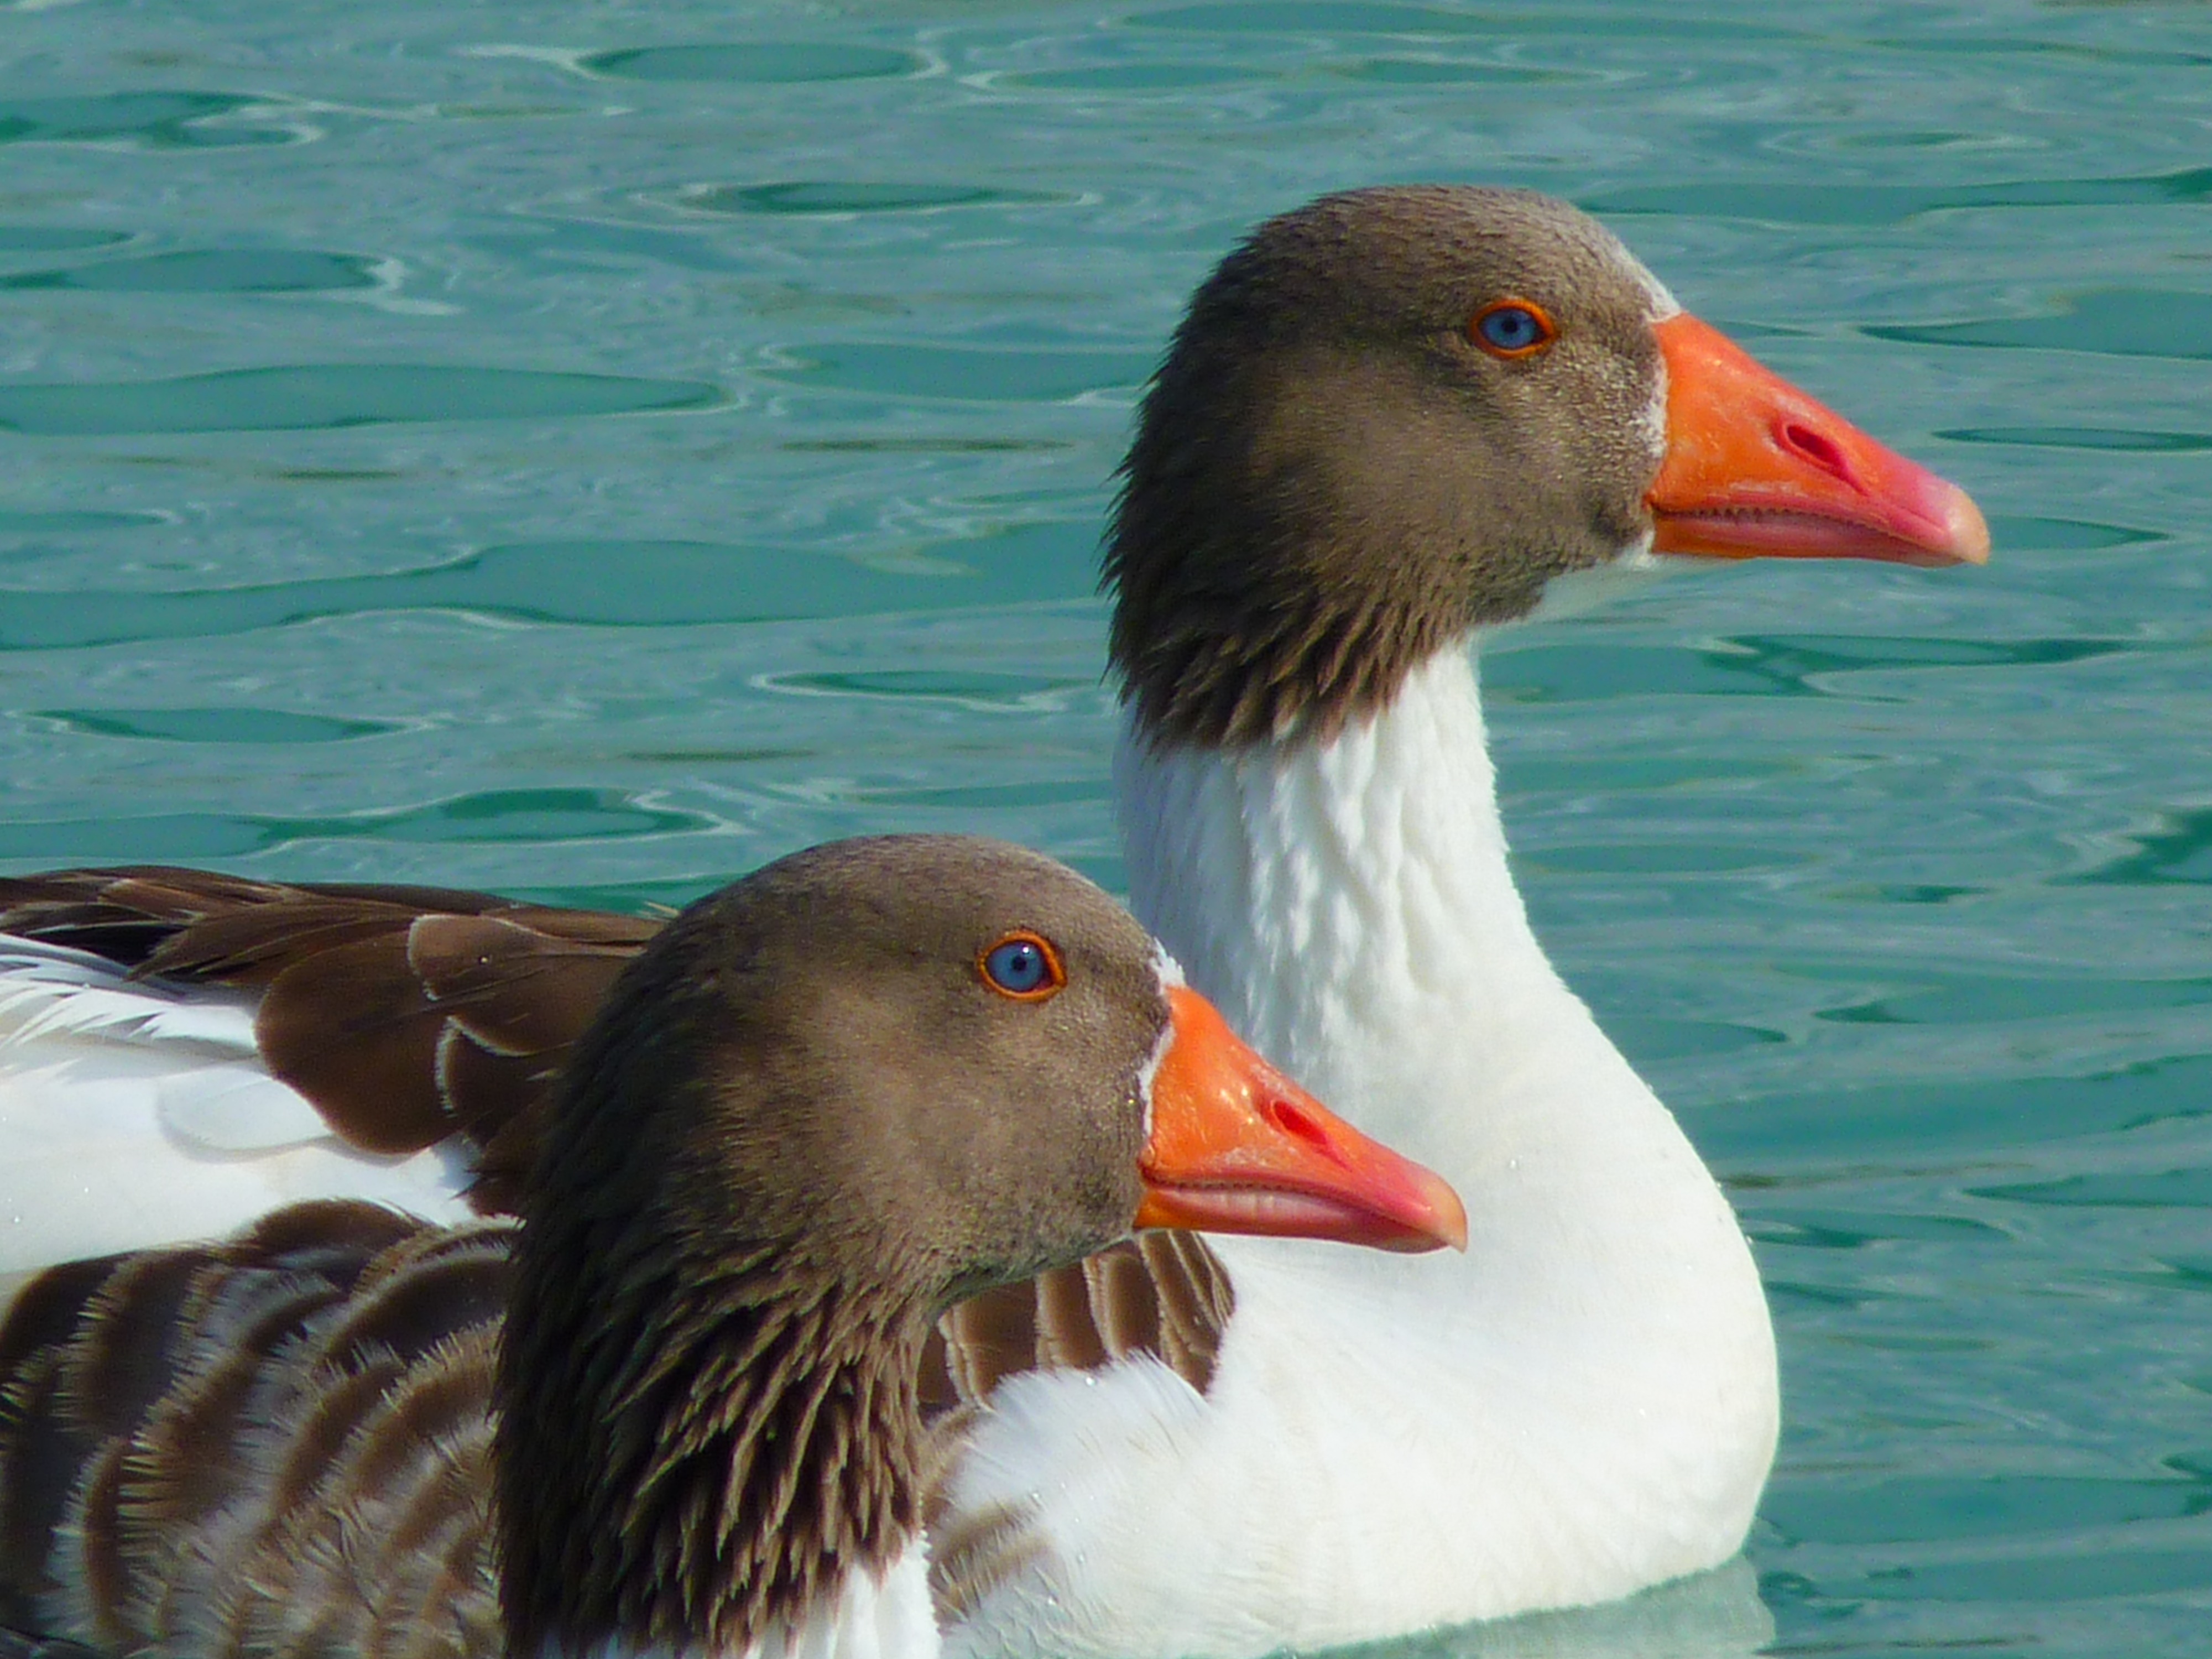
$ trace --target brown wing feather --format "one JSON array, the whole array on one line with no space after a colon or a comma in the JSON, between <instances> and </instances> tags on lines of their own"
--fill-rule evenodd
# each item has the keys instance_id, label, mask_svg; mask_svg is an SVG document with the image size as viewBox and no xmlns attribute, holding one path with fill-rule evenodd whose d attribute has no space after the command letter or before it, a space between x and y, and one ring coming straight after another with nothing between
<instances>
[{"instance_id":1,"label":"brown wing feather","mask_svg":"<svg viewBox=\"0 0 2212 1659\"><path fill-rule=\"evenodd\" d=\"M952 1309L939 1323L939 1343L929 1350L944 1369L945 1386L926 1387L926 1399L939 1404L979 1405L1008 1376L1030 1370L1096 1367L1144 1354L1167 1364L1202 1393L1210 1385L1218 1347L1235 1303L1226 1270L1198 1235L1173 1230L1146 1232L1073 1266L983 1293Z\"/></svg>"},{"instance_id":2,"label":"brown wing feather","mask_svg":"<svg viewBox=\"0 0 2212 1659\"><path fill-rule=\"evenodd\" d=\"M0 1510L8 1528L0 1574L0 1659L34 1659L46 1644L295 1659L338 1651L370 1655L404 1639L415 1659L479 1659L499 1650L488 1526L489 1394L497 1326L510 1285L506 1228L437 1229L358 1204L324 1203L289 1208L238 1240L203 1249L149 1252L56 1270L25 1286L0 1326Z\"/></svg>"},{"instance_id":3,"label":"brown wing feather","mask_svg":"<svg viewBox=\"0 0 2212 1659\"><path fill-rule=\"evenodd\" d=\"M459 1122L438 1089L436 1049L447 1019L409 966L405 932L394 930L308 953L289 963L269 982L253 1022L258 1046L270 1072L312 1102L337 1135L351 1145L375 1153L406 1154L435 1144L457 1130Z\"/></svg>"},{"instance_id":4,"label":"brown wing feather","mask_svg":"<svg viewBox=\"0 0 2212 1659\"><path fill-rule=\"evenodd\" d=\"M1035 1369L1089 1368L1146 1355L1168 1365L1201 1394L1210 1387L1219 1344L1234 1309L1234 1292L1226 1269L1197 1234L1152 1230L1068 1267L987 1292L948 1311L924 1358L923 1403L937 1412L939 1483L930 1499L930 1583L939 1625L949 1627L971 1613L994 1589L1020 1573L1046 1547L1034 1530L1035 1514L1025 1507L1002 1507L958 1517L951 1513L943 1484L957 1470L960 1445L974 1414L1007 1376Z\"/></svg>"},{"instance_id":5,"label":"brown wing feather","mask_svg":"<svg viewBox=\"0 0 2212 1659\"><path fill-rule=\"evenodd\" d=\"M143 976L261 991L255 1036L271 1073L309 1099L343 1141L369 1152L404 1155L459 1133L476 1154L480 1176L471 1199L486 1212L509 1211L537 1141L537 1121L567 1055L623 965L660 926L653 920L520 903L491 895L418 886L291 885L190 870L143 866L0 878L0 930L100 954Z\"/></svg>"},{"instance_id":6,"label":"brown wing feather","mask_svg":"<svg viewBox=\"0 0 2212 1659\"><path fill-rule=\"evenodd\" d=\"M102 1659L98 1650L64 1641L43 1639L18 1631L0 1627L0 1659Z\"/></svg>"},{"instance_id":7,"label":"brown wing feather","mask_svg":"<svg viewBox=\"0 0 2212 1659\"><path fill-rule=\"evenodd\" d=\"M211 1658L306 1659L334 1651L442 1659L495 1653L500 1644L488 1534L489 1402L498 1324L511 1281L503 1229L441 1231L363 1204L322 1203L282 1210L234 1243L70 1264L29 1281L0 1323L0 1626L118 1652L158 1646ZM927 1394L942 1406L1060 1355L1098 1363L1152 1352L1203 1388L1231 1297L1218 1264L1192 1236L1152 1232L1064 1273L969 1303L946 1316ZM957 1517L933 1515L931 1583L942 1618L963 1617L1042 1547L1024 1509ZM978 1406L961 1403L939 1417L936 1456L945 1471Z\"/></svg>"}]
</instances>

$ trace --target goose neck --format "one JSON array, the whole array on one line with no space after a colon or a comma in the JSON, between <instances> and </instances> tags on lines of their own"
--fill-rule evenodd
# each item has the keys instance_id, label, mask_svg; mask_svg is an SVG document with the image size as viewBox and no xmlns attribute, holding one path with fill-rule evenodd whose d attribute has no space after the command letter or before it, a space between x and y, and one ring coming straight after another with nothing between
<instances>
[{"instance_id":1,"label":"goose neck","mask_svg":"<svg viewBox=\"0 0 2212 1659\"><path fill-rule=\"evenodd\" d=\"M520 1281L501 1358L496 1462L503 1542L501 1595L511 1655L754 1654L838 1609L857 1585L880 1584L919 1531L922 1433L915 1385L926 1318L892 1295L795 1270L785 1253L763 1251L751 1261L629 1260L600 1248L606 1270L572 1281L535 1261L526 1227Z\"/></svg>"},{"instance_id":2,"label":"goose neck","mask_svg":"<svg viewBox=\"0 0 2212 1659\"><path fill-rule=\"evenodd\" d=\"M1126 728L1115 769L1133 909L1176 953L1190 978L1255 1042L1325 1094L1373 1073L1370 1057L1447 1042L1500 1055L1521 1048L1531 1023L1588 1022L1537 945L1510 868L1471 647L1440 652L1411 673L1387 708L1329 734L1232 748L1157 744Z\"/></svg>"}]
</instances>

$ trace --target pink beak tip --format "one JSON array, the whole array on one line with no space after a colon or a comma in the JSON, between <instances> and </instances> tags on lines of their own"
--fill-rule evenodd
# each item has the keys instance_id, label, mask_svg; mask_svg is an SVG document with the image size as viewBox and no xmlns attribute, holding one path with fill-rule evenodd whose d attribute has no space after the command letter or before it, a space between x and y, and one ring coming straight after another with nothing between
<instances>
[{"instance_id":1,"label":"pink beak tip","mask_svg":"<svg viewBox=\"0 0 2212 1659\"><path fill-rule=\"evenodd\" d=\"M1983 566L1989 562L1992 550L1991 536L1985 519L1976 502L1964 489L1955 489L1945 519L1951 551L1959 562Z\"/></svg>"}]
</instances>

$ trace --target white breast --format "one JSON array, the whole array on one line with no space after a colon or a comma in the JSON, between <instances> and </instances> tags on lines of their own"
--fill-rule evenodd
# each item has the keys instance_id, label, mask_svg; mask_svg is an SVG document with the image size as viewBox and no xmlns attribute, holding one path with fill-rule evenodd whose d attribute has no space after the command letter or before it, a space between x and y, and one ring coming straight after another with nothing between
<instances>
[{"instance_id":1,"label":"white breast","mask_svg":"<svg viewBox=\"0 0 2212 1659\"><path fill-rule=\"evenodd\" d=\"M1237 1309L1205 1399L1153 1367L1102 1377L1033 1376L986 1423L957 1492L962 1510L1027 1506L1043 1547L1028 1573L990 1598L954 1645L974 1653L1251 1654L1609 1598L1725 1560L1740 1547L1772 1454L1778 1412L1774 1346L1758 1276L1732 1212L1679 1128L1541 956L1508 871L1470 658L1451 652L1418 672L1386 715L1326 745L1157 754L1127 744L1117 768L1134 906L1239 1028L1353 1121L1444 1173L1466 1199L1473 1233L1466 1256L1410 1260L1268 1241L1223 1240Z\"/></svg>"}]
</instances>

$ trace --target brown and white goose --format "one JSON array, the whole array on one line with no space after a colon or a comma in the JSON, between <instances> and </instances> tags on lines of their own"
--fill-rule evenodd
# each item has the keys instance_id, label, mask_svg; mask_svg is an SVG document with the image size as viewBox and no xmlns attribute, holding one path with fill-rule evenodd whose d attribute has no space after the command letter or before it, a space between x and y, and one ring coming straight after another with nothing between
<instances>
[{"instance_id":1,"label":"brown and white goose","mask_svg":"<svg viewBox=\"0 0 2212 1659\"><path fill-rule=\"evenodd\" d=\"M1679 1127L1551 966L1531 930L1507 860L1474 666L1484 637L1572 590L1676 557L1835 556L1935 565L1986 560L1987 526L1966 494L1875 442L1688 314L1608 232L1562 202L1507 190L1404 187L1332 196L1263 225L1201 285L1146 398L1105 557L1126 716L1114 776L1133 907L1242 1029L1363 1124L1436 1165L1469 1198L1474 1241L1464 1261L1403 1263L1395 1274L1293 1247L1224 1243L1213 1254L1236 1303L1203 1395L1161 1390L1127 1368L1091 1389L1046 1376L984 1425L951 1487L955 1514L1019 1508L1023 1560L989 1582L957 1634L977 1654L1250 1655L1611 1598L1722 1563L1741 1547L1772 1457L1779 1407L1774 1340L1755 1266L1726 1200Z\"/></svg>"},{"instance_id":2,"label":"brown and white goose","mask_svg":"<svg viewBox=\"0 0 2212 1659\"><path fill-rule=\"evenodd\" d=\"M79 1261L33 1278L0 1323L0 1622L24 1640L183 1658L697 1654L924 1659L939 1648L920 1546L923 1499L943 1449L925 1429L916 1376L935 1319L963 1295L1076 1261L1159 1222L1424 1249L1464 1241L1465 1216L1444 1183L1343 1126L1241 1044L1129 916L1073 872L1021 849L965 838L910 837L840 843L790 857L691 907L627 968L579 1044L520 1200L525 1222L445 1227L360 1202L325 1200L281 1210L229 1242Z\"/></svg>"},{"instance_id":3,"label":"brown and white goose","mask_svg":"<svg viewBox=\"0 0 2212 1659\"><path fill-rule=\"evenodd\" d=\"M988 1655L1243 1656L1610 1598L1721 1562L1739 1548L1771 1457L1778 1405L1773 1340L1756 1273L1728 1205L1679 1128L1545 959L1509 872L1474 665L1483 637L1575 587L1679 557L1836 556L1937 564L1984 560L1989 537L1972 501L1760 368L1693 317L1605 230L1565 204L1519 191L1401 187L1330 197L1261 226L1200 289L1142 410L1109 548L1113 657L1127 702L1115 785L1135 907L1231 1016L1346 1110L1437 1166L1474 1200L1475 1248L1463 1259L1387 1263L1270 1243L1204 1249L1155 1233L1104 1263L969 1303L948 1317L931 1385L989 1405L945 1488L933 1569L952 1647ZM21 1068L0 1082L0 1147L47 1163L13 1231L19 1264L219 1230L283 1194L455 1194L507 1203L546 1079L647 923L412 889L303 890L172 872L70 873L0 886L0 927L29 935L0 1002Z\"/></svg>"}]
</instances>

